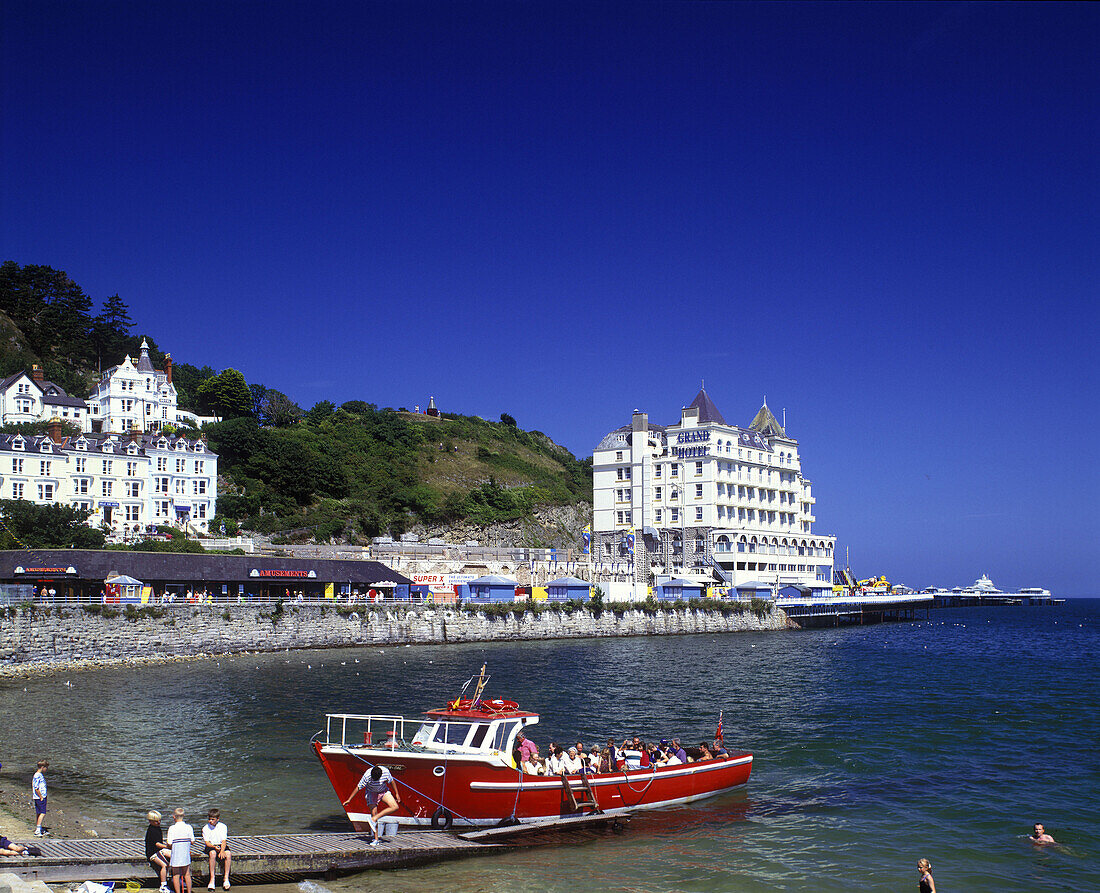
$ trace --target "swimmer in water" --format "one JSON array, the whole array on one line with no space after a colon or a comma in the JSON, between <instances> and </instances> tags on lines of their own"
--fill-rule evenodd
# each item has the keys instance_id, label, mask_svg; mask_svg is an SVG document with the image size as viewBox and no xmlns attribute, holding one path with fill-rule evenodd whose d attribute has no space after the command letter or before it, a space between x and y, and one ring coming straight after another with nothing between
<instances>
[{"instance_id":1,"label":"swimmer in water","mask_svg":"<svg viewBox=\"0 0 1100 893\"><path fill-rule=\"evenodd\" d=\"M919 889L919 893L936 893L935 883L931 871L931 865L928 859L922 858L917 862L918 871L920 872Z\"/></svg>"},{"instance_id":2,"label":"swimmer in water","mask_svg":"<svg viewBox=\"0 0 1100 893\"><path fill-rule=\"evenodd\" d=\"M1055 844L1056 842L1052 836L1045 832L1045 829L1042 823L1035 823L1033 827L1033 832L1029 839L1033 844L1040 845L1046 845Z\"/></svg>"}]
</instances>

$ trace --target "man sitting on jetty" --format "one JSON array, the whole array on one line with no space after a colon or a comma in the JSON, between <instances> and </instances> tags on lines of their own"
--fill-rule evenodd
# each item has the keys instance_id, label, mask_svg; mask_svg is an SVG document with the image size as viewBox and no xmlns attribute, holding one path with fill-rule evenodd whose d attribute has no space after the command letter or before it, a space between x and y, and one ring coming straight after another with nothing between
<instances>
[{"instance_id":1,"label":"man sitting on jetty","mask_svg":"<svg viewBox=\"0 0 1100 893\"><path fill-rule=\"evenodd\" d=\"M373 836L370 846L377 846L379 842L378 821L385 816L397 811L400 801L396 783L387 769L380 766L374 766L363 774L356 788L342 804L346 808L358 791L366 788L366 798L371 810L368 820Z\"/></svg>"}]
</instances>

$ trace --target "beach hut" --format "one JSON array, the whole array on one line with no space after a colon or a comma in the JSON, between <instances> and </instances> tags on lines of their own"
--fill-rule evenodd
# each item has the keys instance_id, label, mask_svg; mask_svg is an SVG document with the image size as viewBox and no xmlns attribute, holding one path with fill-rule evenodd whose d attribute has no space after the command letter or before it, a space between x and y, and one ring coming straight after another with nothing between
<instances>
[{"instance_id":1,"label":"beach hut","mask_svg":"<svg viewBox=\"0 0 1100 893\"><path fill-rule=\"evenodd\" d=\"M105 584L106 601L109 603L138 604L142 603L142 582L130 576L117 574L106 579Z\"/></svg>"},{"instance_id":2,"label":"beach hut","mask_svg":"<svg viewBox=\"0 0 1100 893\"><path fill-rule=\"evenodd\" d=\"M735 586L738 599L750 599L757 598L768 599L772 598L773 592L771 585L757 581L747 581L749 582L740 583Z\"/></svg>"},{"instance_id":3,"label":"beach hut","mask_svg":"<svg viewBox=\"0 0 1100 893\"><path fill-rule=\"evenodd\" d=\"M677 600L699 598L703 596L704 584L683 578L675 578L661 584L657 588L657 600Z\"/></svg>"},{"instance_id":4,"label":"beach hut","mask_svg":"<svg viewBox=\"0 0 1100 893\"><path fill-rule=\"evenodd\" d=\"M792 585L786 585L777 590L776 597L780 599L787 598L808 598L812 595L811 590L807 587Z\"/></svg>"},{"instance_id":5,"label":"beach hut","mask_svg":"<svg viewBox=\"0 0 1100 893\"><path fill-rule=\"evenodd\" d=\"M591 594L591 585L586 581L573 577L563 577L546 583L547 596L549 600L560 601L576 600L589 601Z\"/></svg>"},{"instance_id":6,"label":"beach hut","mask_svg":"<svg viewBox=\"0 0 1100 893\"><path fill-rule=\"evenodd\" d=\"M498 602L515 602L517 581L498 575L486 575L473 580L466 584L469 594L465 599L471 602L479 603Z\"/></svg>"}]
</instances>

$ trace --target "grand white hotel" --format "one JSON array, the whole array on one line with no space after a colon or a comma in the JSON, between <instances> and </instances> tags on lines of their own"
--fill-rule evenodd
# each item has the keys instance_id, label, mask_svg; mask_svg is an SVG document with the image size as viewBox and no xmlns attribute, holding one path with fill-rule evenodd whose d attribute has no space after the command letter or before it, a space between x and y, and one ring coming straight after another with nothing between
<instances>
[{"instance_id":1,"label":"grand white hotel","mask_svg":"<svg viewBox=\"0 0 1100 893\"><path fill-rule=\"evenodd\" d=\"M790 585L819 590L831 590L835 537L815 534L811 483L803 477L797 440L789 437L765 403L747 428L728 424L704 389L682 410L678 424L664 426L650 423L647 413L635 411L630 424L606 434L593 453L594 493L592 560L598 566L624 568L640 584L679 576L736 586L755 582L774 590Z\"/></svg>"}]
</instances>

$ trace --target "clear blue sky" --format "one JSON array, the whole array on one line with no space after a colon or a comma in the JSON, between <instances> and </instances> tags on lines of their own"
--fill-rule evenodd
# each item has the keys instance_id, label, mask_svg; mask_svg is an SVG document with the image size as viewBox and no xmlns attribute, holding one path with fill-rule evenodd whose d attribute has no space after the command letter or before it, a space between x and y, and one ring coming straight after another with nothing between
<instances>
[{"instance_id":1,"label":"clear blue sky","mask_svg":"<svg viewBox=\"0 0 1100 893\"><path fill-rule=\"evenodd\" d=\"M966 584L987 571L1000 586L1048 585L1062 594L1100 594L1100 477L1097 472L1100 245L1100 6L1085 4L616 4L3 2L0 258L62 268L97 301L119 292L137 324L180 362L239 368L249 380L285 391L306 408L323 398L412 407L434 395L440 408L497 419L503 411L584 455L636 407L669 424L703 380L727 420L747 425L764 397L786 416L818 495L818 532L836 534L861 575L879 571L914 586Z\"/></svg>"}]
</instances>

